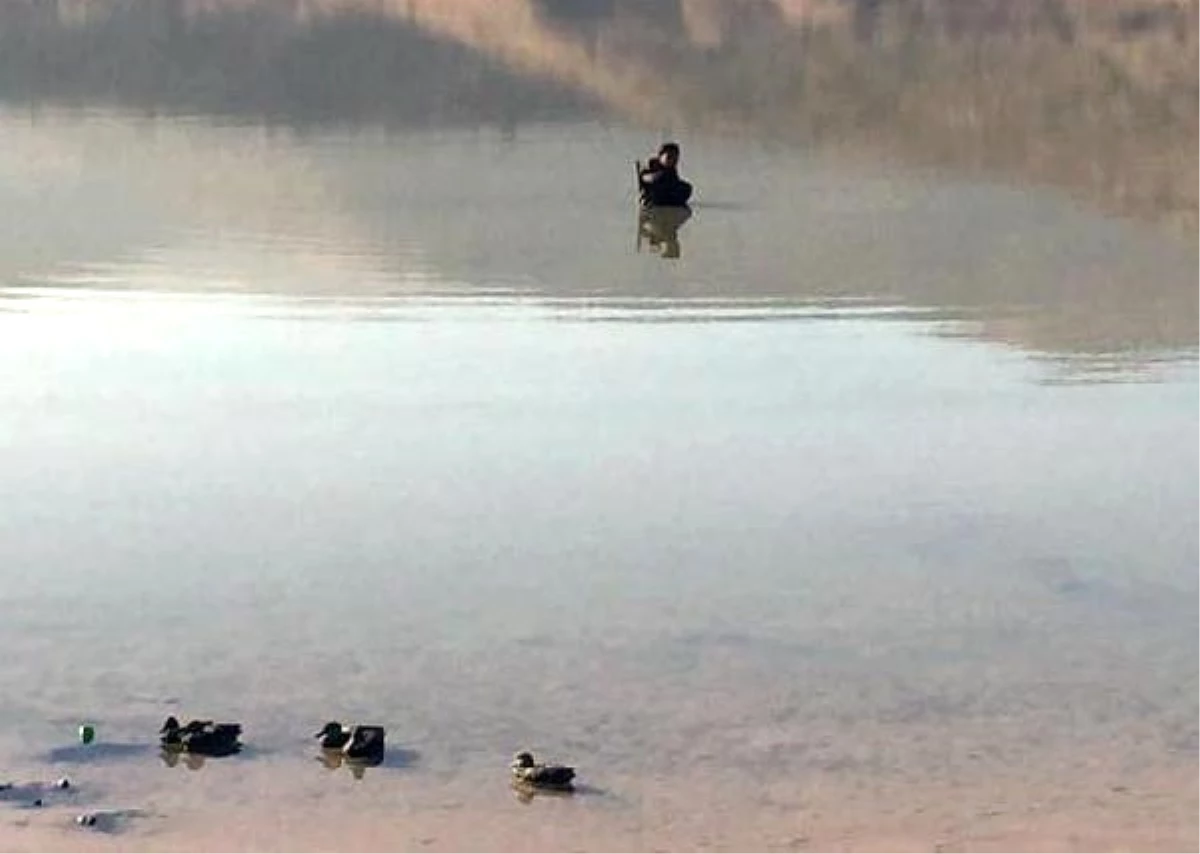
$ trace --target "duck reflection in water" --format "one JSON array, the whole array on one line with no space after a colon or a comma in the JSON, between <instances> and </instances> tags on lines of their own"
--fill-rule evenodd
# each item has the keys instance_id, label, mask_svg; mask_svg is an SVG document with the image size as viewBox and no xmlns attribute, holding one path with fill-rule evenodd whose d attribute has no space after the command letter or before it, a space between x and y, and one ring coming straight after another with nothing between
<instances>
[{"instance_id":1,"label":"duck reflection in water","mask_svg":"<svg viewBox=\"0 0 1200 854\"><path fill-rule=\"evenodd\" d=\"M572 798L575 793L567 791L554 791L540 790L528 785L515 782L513 782L510 787L514 797L519 803L526 804L532 804L537 797L558 798Z\"/></svg>"},{"instance_id":2,"label":"duck reflection in water","mask_svg":"<svg viewBox=\"0 0 1200 854\"><path fill-rule=\"evenodd\" d=\"M182 760L184 767L191 771L197 771L204 767L206 760L205 755L163 748L160 752L160 758L168 768L176 768Z\"/></svg>"},{"instance_id":3,"label":"duck reflection in water","mask_svg":"<svg viewBox=\"0 0 1200 854\"><path fill-rule=\"evenodd\" d=\"M323 751L316 758L325 768L331 771L335 771L340 768L345 767L356 780L362 780L365 776L367 769L383 764L380 760L369 760L348 758L342 752L328 751Z\"/></svg>"},{"instance_id":4,"label":"duck reflection in water","mask_svg":"<svg viewBox=\"0 0 1200 854\"><path fill-rule=\"evenodd\" d=\"M579 791L575 788L548 788L538 787L522 781L512 780L510 786L512 793L516 800L523 804L532 804L536 798L573 798Z\"/></svg>"},{"instance_id":5,"label":"duck reflection in water","mask_svg":"<svg viewBox=\"0 0 1200 854\"><path fill-rule=\"evenodd\" d=\"M677 259L681 257L681 247L678 234L680 229L692 217L692 211L688 206L672 207L663 207L641 208L638 213L637 230L637 248L640 253L644 241L648 245L651 252L667 259Z\"/></svg>"}]
</instances>

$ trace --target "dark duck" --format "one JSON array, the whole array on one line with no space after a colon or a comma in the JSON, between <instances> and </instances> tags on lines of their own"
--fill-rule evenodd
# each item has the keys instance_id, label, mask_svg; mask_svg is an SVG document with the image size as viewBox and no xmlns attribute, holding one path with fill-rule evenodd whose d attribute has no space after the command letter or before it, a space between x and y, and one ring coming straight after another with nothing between
<instances>
[{"instance_id":1,"label":"dark duck","mask_svg":"<svg viewBox=\"0 0 1200 854\"><path fill-rule=\"evenodd\" d=\"M523 751L515 755L510 767L515 784L534 788L561 791L572 791L575 769L569 766L537 763L531 752Z\"/></svg>"},{"instance_id":2,"label":"dark duck","mask_svg":"<svg viewBox=\"0 0 1200 854\"><path fill-rule=\"evenodd\" d=\"M171 716L164 723L160 731L160 743L166 751L185 752L202 756L217 757L232 755L241 751L240 737L242 730L241 725L236 723L215 723L211 721L193 720L182 726L175 717Z\"/></svg>"},{"instance_id":3,"label":"dark duck","mask_svg":"<svg viewBox=\"0 0 1200 854\"><path fill-rule=\"evenodd\" d=\"M376 765L382 763L385 753L385 731L383 727L371 725L357 725L347 729L340 723L331 721L315 734L323 750L340 752L347 760Z\"/></svg>"}]
</instances>

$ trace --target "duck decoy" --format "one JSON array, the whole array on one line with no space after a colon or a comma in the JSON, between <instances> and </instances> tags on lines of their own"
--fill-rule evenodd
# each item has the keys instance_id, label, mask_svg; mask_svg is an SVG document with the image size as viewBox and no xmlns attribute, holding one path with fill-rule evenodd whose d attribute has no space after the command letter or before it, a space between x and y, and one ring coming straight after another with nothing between
<instances>
[{"instance_id":1,"label":"duck decoy","mask_svg":"<svg viewBox=\"0 0 1200 854\"><path fill-rule=\"evenodd\" d=\"M72 788L71 783L67 778L63 777L51 783L38 781L24 784L6 783L0 783L0 801L9 802L13 801L24 802L24 806L30 808L39 808L44 806L50 796L54 794L54 790L63 791Z\"/></svg>"},{"instance_id":2,"label":"duck decoy","mask_svg":"<svg viewBox=\"0 0 1200 854\"><path fill-rule=\"evenodd\" d=\"M569 766L553 764L540 764L535 762L532 752L524 751L517 754L510 766L514 782L526 786L561 791L569 791L573 789L573 780L575 776L575 769Z\"/></svg>"},{"instance_id":3,"label":"duck decoy","mask_svg":"<svg viewBox=\"0 0 1200 854\"><path fill-rule=\"evenodd\" d=\"M182 727L175 717L171 716L164 723L160 731L160 741L164 749L185 752L202 756L219 757L234 754L240 751L242 746L239 740L242 730L241 725L236 723L215 723L211 721L192 720Z\"/></svg>"},{"instance_id":4,"label":"duck decoy","mask_svg":"<svg viewBox=\"0 0 1200 854\"><path fill-rule=\"evenodd\" d=\"M183 736L203 722L192 721L186 728L182 726L175 716L169 716L165 721L159 731L160 744L165 747L177 747L183 749Z\"/></svg>"},{"instance_id":5,"label":"duck decoy","mask_svg":"<svg viewBox=\"0 0 1200 854\"><path fill-rule=\"evenodd\" d=\"M43 792L51 790L68 790L73 786L68 778L63 777L51 782L34 781L26 784L6 783L0 783L0 793L7 797L15 793L28 792Z\"/></svg>"},{"instance_id":6,"label":"duck decoy","mask_svg":"<svg viewBox=\"0 0 1200 854\"><path fill-rule=\"evenodd\" d=\"M313 736L319 740L320 747L324 750L340 751L350 742L350 732L340 722L330 721L318 732Z\"/></svg>"},{"instance_id":7,"label":"duck decoy","mask_svg":"<svg viewBox=\"0 0 1200 854\"><path fill-rule=\"evenodd\" d=\"M126 821L146 815L145 810L133 808L135 809L103 809L86 812L76 816L75 823L81 827L88 828L104 832L111 832L119 829Z\"/></svg>"},{"instance_id":8,"label":"duck decoy","mask_svg":"<svg viewBox=\"0 0 1200 854\"><path fill-rule=\"evenodd\" d=\"M366 764L381 764L385 754L385 731L383 727L371 725L358 725L348 728L337 722L329 722L314 736L320 740L322 750L339 752L347 759Z\"/></svg>"},{"instance_id":9,"label":"duck decoy","mask_svg":"<svg viewBox=\"0 0 1200 854\"><path fill-rule=\"evenodd\" d=\"M342 750L347 759L361 762L367 764L379 764L383 761L385 753L385 731L383 727L372 725L356 725L351 731L349 741Z\"/></svg>"},{"instance_id":10,"label":"duck decoy","mask_svg":"<svg viewBox=\"0 0 1200 854\"><path fill-rule=\"evenodd\" d=\"M242 729L241 725L236 723L218 723L199 732L193 733L186 738L188 753L204 756L216 757L234 754L241 750L240 736Z\"/></svg>"}]
</instances>

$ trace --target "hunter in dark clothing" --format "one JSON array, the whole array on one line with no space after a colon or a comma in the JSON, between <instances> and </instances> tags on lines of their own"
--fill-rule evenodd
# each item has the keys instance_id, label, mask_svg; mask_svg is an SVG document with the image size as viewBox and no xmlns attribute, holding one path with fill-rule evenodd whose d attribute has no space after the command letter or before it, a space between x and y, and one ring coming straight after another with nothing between
<instances>
[{"instance_id":1,"label":"hunter in dark clothing","mask_svg":"<svg viewBox=\"0 0 1200 854\"><path fill-rule=\"evenodd\" d=\"M657 155L649 160L644 167L639 167L638 173L639 193L642 207L682 207L687 205L693 190L692 185L680 178L677 169L680 151L677 144L668 142L662 145Z\"/></svg>"}]
</instances>

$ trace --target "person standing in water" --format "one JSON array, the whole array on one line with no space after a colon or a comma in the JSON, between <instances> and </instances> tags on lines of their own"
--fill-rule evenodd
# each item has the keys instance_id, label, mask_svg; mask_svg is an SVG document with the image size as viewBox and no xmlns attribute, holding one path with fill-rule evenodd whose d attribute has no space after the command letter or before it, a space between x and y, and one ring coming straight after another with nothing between
<instances>
[{"instance_id":1,"label":"person standing in water","mask_svg":"<svg viewBox=\"0 0 1200 854\"><path fill-rule=\"evenodd\" d=\"M680 178L677 169L680 156L679 144L668 142L660 146L657 154L648 161L644 167L639 165L638 172L639 194L642 207L682 207L687 205L693 191L692 185Z\"/></svg>"}]
</instances>

